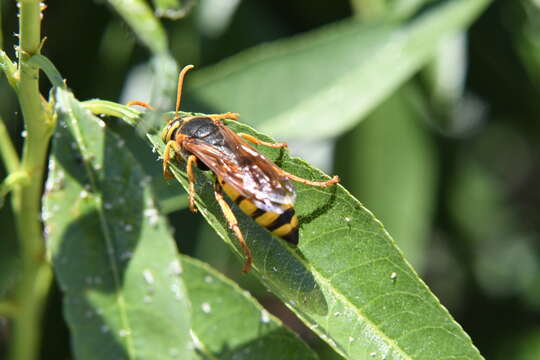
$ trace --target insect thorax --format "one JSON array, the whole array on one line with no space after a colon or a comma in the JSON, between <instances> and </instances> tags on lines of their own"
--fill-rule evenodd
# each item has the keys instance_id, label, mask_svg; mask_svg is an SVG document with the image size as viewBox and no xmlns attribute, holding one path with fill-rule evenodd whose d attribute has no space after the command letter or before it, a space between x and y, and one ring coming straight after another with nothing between
<instances>
[{"instance_id":1,"label":"insect thorax","mask_svg":"<svg viewBox=\"0 0 540 360\"><path fill-rule=\"evenodd\" d=\"M188 136L188 137L201 140L205 142L210 146L220 147L224 146L224 138L218 127L211 118L202 116L193 116L195 117L184 118L183 123L179 130L183 134ZM208 167L199 160L196 165L202 170L208 170ZM182 156L186 159L190 154L190 153L182 149Z\"/></svg>"},{"instance_id":2,"label":"insect thorax","mask_svg":"<svg viewBox=\"0 0 540 360\"><path fill-rule=\"evenodd\" d=\"M201 117L193 117L185 118L181 127L180 130L181 133L186 135L191 138L195 138L203 140L212 145L216 145L213 143L217 140L222 140L223 138L220 132L218 127L211 118L207 117L199 116Z\"/></svg>"}]
</instances>

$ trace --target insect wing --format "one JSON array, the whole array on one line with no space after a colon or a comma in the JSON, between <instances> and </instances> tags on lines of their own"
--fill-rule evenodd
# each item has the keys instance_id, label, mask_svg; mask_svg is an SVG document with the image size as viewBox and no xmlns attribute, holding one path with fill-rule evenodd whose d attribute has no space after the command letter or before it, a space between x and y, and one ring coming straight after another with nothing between
<instances>
[{"instance_id":1,"label":"insect wing","mask_svg":"<svg viewBox=\"0 0 540 360\"><path fill-rule=\"evenodd\" d=\"M294 204L295 194L293 186L289 179L280 173L278 168L261 154L247 144L244 140L231 130L224 126L219 126L224 139L223 145L219 146L212 145L201 139L193 138L186 139L182 144L183 148L193 154L209 168L241 195L254 203L260 209L277 213L284 212L282 205Z\"/></svg>"}]
</instances>

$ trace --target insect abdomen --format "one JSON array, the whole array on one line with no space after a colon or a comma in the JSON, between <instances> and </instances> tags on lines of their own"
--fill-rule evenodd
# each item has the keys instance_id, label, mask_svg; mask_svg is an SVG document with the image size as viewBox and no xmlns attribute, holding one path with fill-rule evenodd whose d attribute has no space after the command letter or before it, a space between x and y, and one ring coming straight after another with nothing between
<instances>
[{"instance_id":1,"label":"insect abdomen","mask_svg":"<svg viewBox=\"0 0 540 360\"><path fill-rule=\"evenodd\" d=\"M278 236L295 245L298 244L298 219L295 213L294 207L291 205L284 205L284 212L280 214L260 209L251 201L241 195L229 185L220 179L220 184L227 195L239 206L242 211L254 219L257 223L271 231L274 235Z\"/></svg>"}]
</instances>

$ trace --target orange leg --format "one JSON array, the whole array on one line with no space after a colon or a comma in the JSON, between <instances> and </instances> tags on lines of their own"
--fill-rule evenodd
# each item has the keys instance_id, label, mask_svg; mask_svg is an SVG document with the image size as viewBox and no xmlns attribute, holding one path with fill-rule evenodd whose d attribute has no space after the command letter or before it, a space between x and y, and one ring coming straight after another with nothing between
<instances>
[{"instance_id":1,"label":"orange leg","mask_svg":"<svg viewBox=\"0 0 540 360\"><path fill-rule=\"evenodd\" d=\"M188 195L189 199L189 209L193 212L197 212L197 208L195 206L195 202L194 198L195 192L195 175L193 171L193 165L197 163L197 159L195 155L191 155L188 157L187 164L187 172L189 184L189 191Z\"/></svg>"},{"instance_id":2,"label":"orange leg","mask_svg":"<svg viewBox=\"0 0 540 360\"><path fill-rule=\"evenodd\" d=\"M275 148L287 147L289 145L286 143L271 143L263 141L251 135L244 133L238 133L238 135L251 142L258 145L262 145L270 147Z\"/></svg>"},{"instance_id":3,"label":"orange leg","mask_svg":"<svg viewBox=\"0 0 540 360\"><path fill-rule=\"evenodd\" d=\"M128 106L132 106L136 105L147 108L151 110L155 110L155 108L150 105L140 101L131 101L126 104Z\"/></svg>"},{"instance_id":4,"label":"orange leg","mask_svg":"<svg viewBox=\"0 0 540 360\"><path fill-rule=\"evenodd\" d=\"M238 120L239 115L238 113L226 112L228 113L221 114L217 114L207 115L207 117L208 117L215 121L218 121L226 119L234 120L234 121Z\"/></svg>"},{"instance_id":5,"label":"orange leg","mask_svg":"<svg viewBox=\"0 0 540 360\"><path fill-rule=\"evenodd\" d=\"M173 177L169 170L170 155L171 149L171 148L174 150L175 154L180 153L181 149L179 144L175 141L174 140L170 140L166 145L163 155L163 174L165 178L169 179Z\"/></svg>"},{"instance_id":6,"label":"orange leg","mask_svg":"<svg viewBox=\"0 0 540 360\"><path fill-rule=\"evenodd\" d=\"M313 181L302 178L299 177L289 173L279 168L278 167L278 171L283 175L294 181L302 183L308 185L320 187L327 187L339 182L340 180L338 176L335 176L329 180L325 181Z\"/></svg>"},{"instance_id":7,"label":"orange leg","mask_svg":"<svg viewBox=\"0 0 540 360\"><path fill-rule=\"evenodd\" d=\"M245 262L242 271L245 273L249 272L252 262L252 256L251 251L245 241L238 225L237 220L232 211L230 207L223 197L220 184L216 181L214 189L215 198L220 206L223 213L228 224L230 229L235 233L235 235L239 241L244 253L245 258Z\"/></svg>"}]
</instances>

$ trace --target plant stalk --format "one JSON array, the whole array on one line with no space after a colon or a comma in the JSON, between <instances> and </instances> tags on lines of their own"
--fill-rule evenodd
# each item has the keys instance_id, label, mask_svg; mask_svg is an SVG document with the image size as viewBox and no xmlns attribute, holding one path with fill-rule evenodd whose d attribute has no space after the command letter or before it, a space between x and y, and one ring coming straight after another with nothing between
<instances>
[{"instance_id":1,"label":"plant stalk","mask_svg":"<svg viewBox=\"0 0 540 360\"><path fill-rule=\"evenodd\" d=\"M3 121L0 117L0 153L1 155L8 174L11 174L19 170L20 162L17 153L13 144L10 138L9 133Z\"/></svg>"},{"instance_id":2,"label":"plant stalk","mask_svg":"<svg viewBox=\"0 0 540 360\"><path fill-rule=\"evenodd\" d=\"M17 310L14 317L14 329L12 346L10 354L12 360L31 360L36 358L38 352L41 326L40 322L43 308L52 278L50 266L46 263L44 241L40 220L41 195L48 145L52 131L51 118L46 111L46 104L39 92L39 68L27 61L31 56L39 53L41 42L40 27L41 15L40 2L36 0L20 0L20 23L19 70L18 97L24 120L27 135L24 143L20 170L29 176L30 182L13 189L12 203L20 246L20 254L22 262L22 275L16 291L15 298Z\"/></svg>"}]
</instances>

